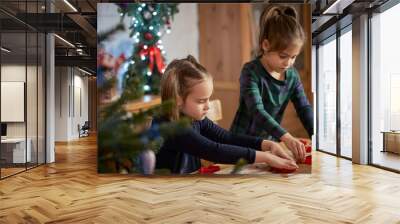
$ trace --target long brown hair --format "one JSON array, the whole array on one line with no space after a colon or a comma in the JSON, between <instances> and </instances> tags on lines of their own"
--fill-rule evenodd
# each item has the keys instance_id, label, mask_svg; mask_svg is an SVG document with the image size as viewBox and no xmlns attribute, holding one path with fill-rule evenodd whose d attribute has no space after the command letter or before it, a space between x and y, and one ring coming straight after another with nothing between
<instances>
[{"instance_id":1,"label":"long brown hair","mask_svg":"<svg viewBox=\"0 0 400 224\"><path fill-rule=\"evenodd\" d=\"M162 101L172 101L176 102L178 95L184 102L191 91L189 90L195 85L211 77L211 76L203 66L197 62L197 61L192 55L188 55L185 59L176 59L171 62L167 67L161 79L161 97ZM179 119L179 109L176 104L173 108L167 115L170 120L175 120Z\"/></svg>"},{"instance_id":2,"label":"long brown hair","mask_svg":"<svg viewBox=\"0 0 400 224\"><path fill-rule=\"evenodd\" d=\"M258 54L262 55L265 53L262 47L262 44L265 39L267 39L271 48L267 51L281 51L285 49L291 45L295 41L299 41L303 45L305 40L305 36L304 31L301 25L298 21L297 11L292 6L273 6L271 7L266 7L263 11L260 17L259 23L260 27L259 40L259 50Z\"/></svg>"}]
</instances>

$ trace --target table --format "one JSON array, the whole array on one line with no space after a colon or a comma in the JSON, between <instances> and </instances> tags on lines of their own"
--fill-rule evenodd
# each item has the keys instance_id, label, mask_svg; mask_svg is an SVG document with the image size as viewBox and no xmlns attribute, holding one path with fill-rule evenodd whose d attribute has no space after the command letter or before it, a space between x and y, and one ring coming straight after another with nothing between
<instances>
[{"instance_id":1,"label":"table","mask_svg":"<svg viewBox=\"0 0 400 224\"><path fill-rule=\"evenodd\" d=\"M262 174L279 174L270 170L272 169L266 164L264 163L258 163L256 164L250 164L243 167L242 170L237 173L238 174L248 174L252 175L253 174L257 175ZM299 168L295 172L287 174L283 173L284 175L303 174L310 174L311 172L312 167L311 165L303 164L298 164ZM221 164L217 164L221 169L220 171L213 173L216 174L230 174L234 166L234 165Z\"/></svg>"},{"instance_id":2,"label":"table","mask_svg":"<svg viewBox=\"0 0 400 224\"><path fill-rule=\"evenodd\" d=\"M25 138L7 138L5 139L1 139L1 153L2 159L4 159L6 164L7 163L21 163L30 162L31 160L31 148L32 142L30 138L27 138L27 141L25 141ZM25 152L25 148L26 142L28 143Z\"/></svg>"},{"instance_id":3,"label":"table","mask_svg":"<svg viewBox=\"0 0 400 224\"><path fill-rule=\"evenodd\" d=\"M256 175L263 174L277 174L279 173L273 171L271 171L271 167L264 163L258 163L256 164L249 164L243 167L237 174L247 174L252 175L252 174ZM298 164L299 168L295 172L291 173L280 173L279 174L284 175L305 174L311 174L312 166L313 165L302 164ZM220 170L214 173L215 174L230 174L234 167L234 165L222 164L215 164L220 167ZM293 154L287 148L284 143L281 142L280 144L284 150L288 153L293 157Z\"/></svg>"},{"instance_id":4,"label":"table","mask_svg":"<svg viewBox=\"0 0 400 224\"><path fill-rule=\"evenodd\" d=\"M141 110L145 110L149 109L153 107L161 104L161 97L157 95L146 95L141 98L128 103L124 106L126 110L126 111L135 113L140 111Z\"/></svg>"}]
</instances>

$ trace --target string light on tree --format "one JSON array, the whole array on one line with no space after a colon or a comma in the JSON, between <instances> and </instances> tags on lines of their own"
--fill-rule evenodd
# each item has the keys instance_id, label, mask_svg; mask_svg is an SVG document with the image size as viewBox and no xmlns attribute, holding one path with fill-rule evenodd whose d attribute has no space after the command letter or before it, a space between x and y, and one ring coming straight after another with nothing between
<instances>
[{"instance_id":1,"label":"string light on tree","mask_svg":"<svg viewBox=\"0 0 400 224\"><path fill-rule=\"evenodd\" d=\"M177 3L165 3L161 4L153 3L144 3L128 4L120 3L120 13L122 13L123 17L128 16L130 19L130 35L135 43L132 58L135 62L134 65L130 66L127 72L129 75L128 79L132 78L136 75L140 76L144 83L148 87L142 89L146 92L144 93L154 94L158 94L160 89L160 79L165 67L164 60L165 62L164 56L166 53L162 45L161 37L166 33L171 33L171 22L174 15L178 12ZM125 80L127 83L129 80Z\"/></svg>"},{"instance_id":2,"label":"string light on tree","mask_svg":"<svg viewBox=\"0 0 400 224\"><path fill-rule=\"evenodd\" d=\"M145 92L150 90L150 86L149 85L145 85L144 84L143 89Z\"/></svg>"}]
</instances>

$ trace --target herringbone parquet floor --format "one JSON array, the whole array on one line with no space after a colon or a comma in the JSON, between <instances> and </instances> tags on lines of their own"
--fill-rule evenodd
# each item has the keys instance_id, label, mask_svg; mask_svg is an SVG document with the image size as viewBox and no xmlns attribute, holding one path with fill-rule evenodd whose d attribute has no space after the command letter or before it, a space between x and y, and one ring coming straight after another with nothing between
<instances>
[{"instance_id":1,"label":"herringbone parquet floor","mask_svg":"<svg viewBox=\"0 0 400 224\"><path fill-rule=\"evenodd\" d=\"M400 175L368 166L353 165L352 162L314 151L312 174L299 174L287 176L272 174L260 176L166 177L141 177L125 175L97 175L96 170L96 138L90 137L73 143L56 145L56 163L40 167L0 181L0 223L173 223L342 223L400 223Z\"/></svg>"}]
</instances>

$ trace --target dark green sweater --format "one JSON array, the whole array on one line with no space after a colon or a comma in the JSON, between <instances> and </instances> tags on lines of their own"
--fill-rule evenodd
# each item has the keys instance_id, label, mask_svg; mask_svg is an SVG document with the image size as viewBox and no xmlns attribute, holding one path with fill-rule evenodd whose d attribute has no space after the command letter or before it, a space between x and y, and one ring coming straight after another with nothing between
<instances>
[{"instance_id":1,"label":"dark green sweater","mask_svg":"<svg viewBox=\"0 0 400 224\"><path fill-rule=\"evenodd\" d=\"M313 113L312 108L306 96L299 76L295 68L288 69L285 74L285 80L277 80L268 73L261 63L260 58L256 59L245 64L241 72L240 81L240 103L230 130L234 133L245 134L278 140L283 135L287 132L280 124L285 110L290 100L293 102L297 113L303 125L311 138L313 131Z\"/></svg>"}]
</instances>

